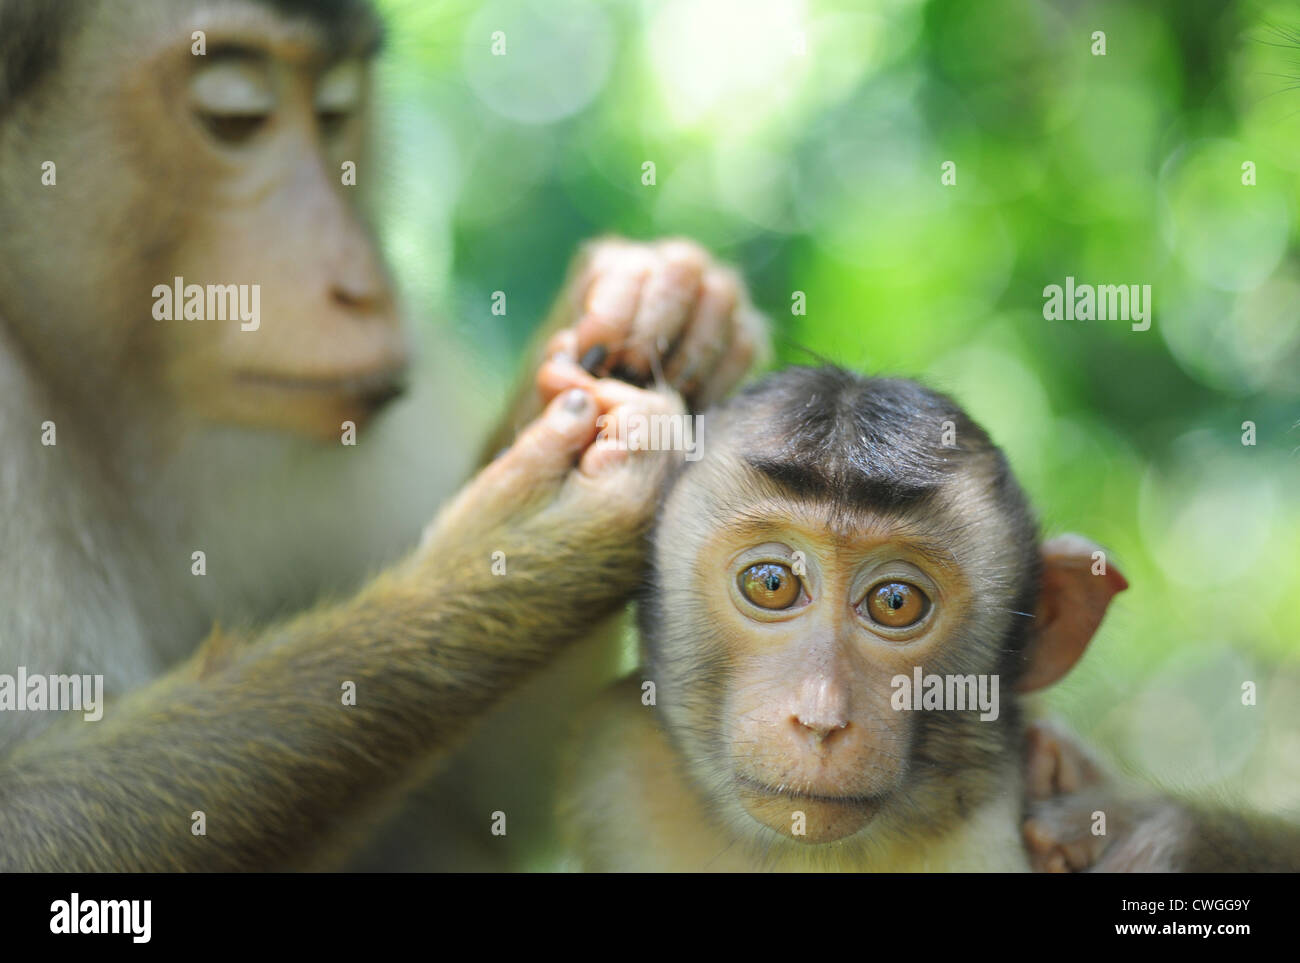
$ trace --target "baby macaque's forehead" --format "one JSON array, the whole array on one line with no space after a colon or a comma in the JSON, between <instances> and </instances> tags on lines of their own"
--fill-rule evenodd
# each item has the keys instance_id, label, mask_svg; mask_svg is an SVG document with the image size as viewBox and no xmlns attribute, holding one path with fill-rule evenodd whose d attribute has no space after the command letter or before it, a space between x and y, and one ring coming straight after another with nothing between
<instances>
[{"instance_id":1,"label":"baby macaque's forehead","mask_svg":"<svg viewBox=\"0 0 1300 963\"><path fill-rule=\"evenodd\" d=\"M846 546L867 547L891 540L907 540L949 556L969 538L995 537L1001 521L994 499L971 496L980 492L978 481L958 475L940 478L922 489L893 487L892 479L850 468L828 471L822 466L805 466L724 443L715 445L701 461L687 469L686 487L687 513L719 523L721 528L761 536L790 526Z\"/></svg>"},{"instance_id":2,"label":"baby macaque's forehead","mask_svg":"<svg viewBox=\"0 0 1300 963\"><path fill-rule=\"evenodd\" d=\"M714 489L721 485L739 491L775 489L789 496L816 500L861 511L899 514L952 501L957 490L968 487L972 479L964 476L984 474L983 458L967 452L946 451L921 439L913 446L839 433L839 437L812 440L783 434L767 425L727 420L711 432L705 430L702 463L691 468Z\"/></svg>"}]
</instances>

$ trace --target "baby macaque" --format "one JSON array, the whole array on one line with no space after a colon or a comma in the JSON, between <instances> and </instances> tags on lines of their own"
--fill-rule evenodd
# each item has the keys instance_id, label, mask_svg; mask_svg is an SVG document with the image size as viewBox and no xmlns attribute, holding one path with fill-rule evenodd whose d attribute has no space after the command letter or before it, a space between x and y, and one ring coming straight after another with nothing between
<instances>
[{"instance_id":1,"label":"baby macaque","mask_svg":"<svg viewBox=\"0 0 1300 963\"><path fill-rule=\"evenodd\" d=\"M580 726L564 812L571 845L582 868L597 871L878 870L1029 870L1021 836L1025 715L1020 694L1054 683L1078 660L1125 580L1096 546L1075 535L1041 544L1031 510L1001 451L953 400L910 381L866 378L835 367L794 368L769 376L704 416L698 460L681 465L663 497L639 617L643 668L609 690Z\"/></svg>"}]
</instances>

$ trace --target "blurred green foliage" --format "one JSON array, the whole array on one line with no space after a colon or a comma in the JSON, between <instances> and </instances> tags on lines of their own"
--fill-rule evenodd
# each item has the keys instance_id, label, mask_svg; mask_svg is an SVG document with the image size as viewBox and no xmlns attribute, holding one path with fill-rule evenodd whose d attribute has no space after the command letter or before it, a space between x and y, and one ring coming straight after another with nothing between
<instances>
[{"instance_id":1,"label":"blurred green foliage","mask_svg":"<svg viewBox=\"0 0 1300 963\"><path fill-rule=\"evenodd\" d=\"M1182 786L1233 787L1267 808L1300 806L1300 272L1295 249L1300 179L1300 9L1293 3L1239 4L1190 0L1081 4L1027 0L844 0L490 0L484 3L383 0L391 31L380 79L379 166L386 183L386 241L416 314L474 350L484 399L503 394L577 244L596 234L690 235L742 267L758 304L771 316L780 362L835 361L867 372L911 375L954 394L1005 448L1039 508L1046 532L1078 530L1101 542L1130 580L1084 664L1050 695L1052 705L1136 770ZM1151 284L1152 328L1134 332L1126 321L1045 321L1043 289L1070 276L1089 284ZM508 294L507 316L490 315L492 290ZM1241 706L1241 684L1258 684L1258 706ZM807 315L791 314L793 291L807 293ZM642 185L643 162L656 164L656 185ZM1242 445L1244 421L1254 422L1257 444ZM944 162L955 164L956 184L940 183ZM493 55L494 31L504 33L505 56Z\"/></svg>"}]
</instances>

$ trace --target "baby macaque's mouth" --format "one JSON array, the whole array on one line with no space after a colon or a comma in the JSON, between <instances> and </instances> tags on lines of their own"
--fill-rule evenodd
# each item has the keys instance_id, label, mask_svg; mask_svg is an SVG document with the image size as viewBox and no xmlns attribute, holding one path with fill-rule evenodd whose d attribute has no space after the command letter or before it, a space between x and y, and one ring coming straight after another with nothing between
<instances>
[{"instance_id":1,"label":"baby macaque's mouth","mask_svg":"<svg viewBox=\"0 0 1300 963\"><path fill-rule=\"evenodd\" d=\"M800 799L823 803L871 808L878 807L884 797L879 795L865 795L818 793L786 786L774 786L743 776L737 775L736 780L742 790L773 796L779 796L795 799Z\"/></svg>"},{"instance_id":2,"label":"baby macaque's mouth","mask_svg":"<svg viewBox=\"0 0 1300 963\"><path fill-rule=\"evenodd\" d=\"M736 775L737 801L753 819L796 842L813 845L832 842L855 834L873 820L881 808L883 797L863 794L815 792L762 782Z\"/></svg>"}]
</instances>

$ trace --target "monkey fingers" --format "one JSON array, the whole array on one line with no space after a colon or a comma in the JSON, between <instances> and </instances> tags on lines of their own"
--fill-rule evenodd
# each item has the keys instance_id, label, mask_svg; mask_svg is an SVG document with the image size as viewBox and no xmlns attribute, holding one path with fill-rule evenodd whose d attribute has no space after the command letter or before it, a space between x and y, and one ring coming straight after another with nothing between
<instances>
[{"instance_id":1,"label":"monkey fingers","mask_svg":"<svg viewBox=\"0 0 1300 963\"><path fill-rule=\"evenodd\" d=\"M595 441L582 456L579 468L584 475L595 476L608 471L615 465L626 462L635 454L637 463L648 457L661 462L664 456L653 449L652 421L684 416L684 405L676 394L636 388L614 379L601 379L593 389L602 413L596 420L599 431ZM655 452L649 456L641 453Z\"/></svg>"},{"instance_id":2,"label":"monkey fingers","mask_svg":"<svg viewBox=\"0 0 1300 963\"><path fill-rule=\"evenodd\" d=\"M538 391L546 402L565 391L580 389L591 393L596 400L598 411L597 421L598 433L594 441L581 457L579 468L583 474L595 475L626 459L629 451L641 449L639 442L628 435L642 429L651 419L685 415L685 408L679 396L674 393L637 388L615 378L597 379L571 359L572 332L562 332L548 343L549 358L538 371Z\"/></svg>"},{"instance_id":3,"label":"monkey fingers","mask_svg":"<svg viewBox=\"0 0 1300 963\"><path fill-rule=\"evenodd\" d=\"M527 513L531 504L555 494L560 484L596 436L598 408L593 394L580 388L573 388L551 400L543 414L522 430L512 445L481 470L425 532L421 547L434 543L456 544L456 539L463 536L459 528L468 525L480 530L506 524L513 518Z\"/></svg>"},{"instance_id":4,"label":"monkey fingers","mask_svg":"<svg viewBox=\"0 0 1300 963\"><path fill-rule=\"evenodd\" d=\"M1103 856L1110 841L1106 835L1093 835L1093 816L1095 800L1084 800L1079 797L1060 797L1033 805L1030 817L1022 824L1022 836L1029 854L1032 868L1037 872L1080 872L1093 868Z\"/></svg>"},{"instance_id":5,"label":"monkey fingers","mask_svg":"<svg viewBox=\"0 0 1300 963\"><path fill-rule=\"evenodd\" d=\"M621 356L621 366L641 382L663 374L665 363L686 331L694 327L693 313L699 294L701 282L711 262L708 255L699 245L681 240L668 240L657 245L658 260L644 282L626 347Z\"/></svg>"},{"instance_id":6,"label":"monkey fingers","mask_svg":"<svg viewBox=\"0 0 1300 963\"><path fill-rule=\"evenodd\" d=\"M599 380L576 362L576 332L570 328L558 333L549 340L545 348L546 358L538 370L536 378L536 386L541 403L548 404L559 394L575 387L592 391Z\"/></svg>"},{"instance_id":7,"label":"monkey fingers","mask_svg":"<svg viewBox=\"0 0 1300 963\"><path fill-rule=\"evenodd\" d=\"M664 366L665 379L689 397L695 394L703 383L710 381L719 362L733 341L733 317L741 292L740 282L728 271L713 269L706 273L701 283L692 321Z\"/></svg>"},{"instance_id":8,"label":"monkey fingers","mask_svg":"<svg viewBox=\"0 0 1300 963\"><path fill-rule=\"evenodd\" d=\"M1081 742L1076 739L1060 724L1039 720L1032 723L1026 732L1025 791L1031 814L1022 826L1022 833L1034 870L1042 872L1077 872L1093 867L1105 851L1108 837L1092 835L1092 802L1079 795L1082 791L1100 786L1104 781L1103 773Z\"/></svg>"},{"instance_id":9,"label":"monkey fingers","mask_svg":"<svg viewBox=\"0 0 1300 963\"><path fill-rule=\"evenodd\" d=\"M1040 720L1031 724L1026 734L1026 797L1031 800L1039 800L1074 792L1101 782L1103 777L1100 769L1081 742L1075 739L1059 724Z\"/></svg>"},{"instance_id":10,"label":"monkey fingers","mask_svg":"<svg viewBox=\"0 0 1300 963\"><path fill-rule=\"evenodd\" d=\"M591 263L592 280L582 303L582 311L576 324L578 357L585 358L595 349L603 349L603 356L596 360L594 374L605 374L624 361L624 350L629 342L644 283L656 265L657 258L648 246L609 241L598 246Z\"/></svg>"},{"instance_id":11,"label":"monkey fingers","mask_svg":"<svg viewBox=\"0 0 1300 963\"><path fill-rule=\"evenodd\" d=\"M734 273L717 267L706 250L693 242L673 238L653 245L638 245L619 240L599 241L577 283L585 286L577 328L577 354L594 374L614 373L641 385L665 371L683 340L689 336L700 320L698 306L703 280L712 275L714 286L739 289L743 286ZM712 342L725 341L730 320L725 314L714 324L705 317L706 336ZM669 378L675 388L682 384Z\"/></svg>"},{"instance_id":12,"label":"monkey fingers","mask_svg":"<svg viewBox=\"0 0 1300 963\"><path fill-rule=\"evenodd\" d=\"M588 245L579 258L564 300L575 306L577 318L570 335L552 337L547 355L561 350L593 375L618 377L640 387L658 380L683 393L695 408L700 409L724 397L758 359L766 359L768 339L763 316L750 305L744 283L734 270L714 261L705 249L691 241L675 238L644 245L617 238L605 238Z\"/></svg>"}]
</instances>

